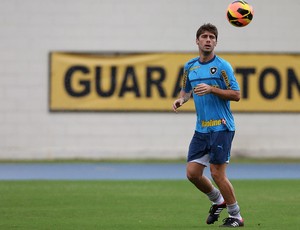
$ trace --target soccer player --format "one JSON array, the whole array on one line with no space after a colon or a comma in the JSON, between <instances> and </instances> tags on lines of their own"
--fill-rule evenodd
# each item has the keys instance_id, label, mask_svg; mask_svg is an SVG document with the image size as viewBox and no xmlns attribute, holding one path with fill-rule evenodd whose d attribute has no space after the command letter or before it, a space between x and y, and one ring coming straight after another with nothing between
<instances>
[{"instance_id":1,"label":"soccer player","mask_svg":"<svg viewBox=\"0 0 300 230\"><path fill-rule=\"evenodd\" d=\"M195 132L190 143L187 160L187 178L195 185L197 189L206 194L209 199L212 203L206 223L211 224L217 221L222 210L226 207L230 217L223 220L223 224L219 227L240 227L244 226L244 221L240 213L240 208L236 199L233 187L226 175L226 168L229 162L231 146L235 131L234 119L230 107L230 101L240 101L240 89L231 66L228 62L214 54L214 50L217 44L218 30L214 25L208 23L203 25L197 30L196 37L196 42L199 52L199 57L196 57L187 62L184 67L183 83L179 98L174 101L173 106L173 110L177 113L177 109L189 100L192 94L193 96L197 116ZM209 166L211 175L217 187L203 174L204 169Z\"/></svg>"}]
</instances>

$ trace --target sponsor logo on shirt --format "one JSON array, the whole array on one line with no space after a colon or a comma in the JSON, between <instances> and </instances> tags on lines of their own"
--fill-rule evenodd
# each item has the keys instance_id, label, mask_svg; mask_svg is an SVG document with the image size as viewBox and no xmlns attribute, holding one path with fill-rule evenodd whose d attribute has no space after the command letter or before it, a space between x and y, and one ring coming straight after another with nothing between
<instances>
[{"instance_id":1,"label":"sponsor logo on shirt","mask_svg":"<svg viewBox=\"0 0 300 230\"><path fill-rule=\"evenodd\" d=\"M222 119L214 120L213 119L206 121L202 121L201 123L202 127L207 127L218 126L222 124L222 125L226 125L226 121L223 117Z\"/></svg>"},{"instance_id":2,"label":"sponsor logo on shirt","mask_svg":"<svg viewBox=\"0 0 300 230\"><path fill-rule=\"evenodd\" d=\"M192 71L196 69L200 68L200 66L196 66L192 67L188 70L191 71Z\"/></svg>"}]
</instances>

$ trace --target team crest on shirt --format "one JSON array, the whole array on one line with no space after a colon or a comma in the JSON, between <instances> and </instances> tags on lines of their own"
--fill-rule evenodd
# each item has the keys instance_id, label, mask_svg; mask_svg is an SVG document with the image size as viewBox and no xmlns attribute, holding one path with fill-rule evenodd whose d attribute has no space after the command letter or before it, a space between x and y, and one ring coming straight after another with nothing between
<instances>
[{"instance_id":1,"label":"team crest on shirt","mask_svg":"<svg viewBox=\"0 0 300 230\"><path fill-rule=\"evenodd\" d=\"M212 67L211 69L210 67L210 72L212 75L216 73L217 71L217 67Z\"/></svg>"}]
</instances>

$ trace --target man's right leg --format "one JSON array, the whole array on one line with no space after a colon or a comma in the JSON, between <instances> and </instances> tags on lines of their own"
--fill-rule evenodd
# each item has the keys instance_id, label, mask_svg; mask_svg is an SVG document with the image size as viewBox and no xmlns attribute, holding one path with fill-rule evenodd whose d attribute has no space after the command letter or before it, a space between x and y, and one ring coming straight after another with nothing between
<instances>
[{"instance_id":1,"label":"man's right leg","mask_svg":"<svg viewBox=\"0 0 300 230\"><path fill-rule=\"evenodd\" d=\"M214 187L213 186L210 180L205 176L203 174L205 167L204 165L194 162L188 162L187 165L187 177L189 181L195 185L197 189L206 194L212 191Z\"/></svg>"},{"instance_id":2,"label":"man's right leg","mask_svg":"<svg viewBox=\"0 0 300 230\"><path fill-rule=\"evenodd\" d=\"M211 182L207 177L203 175L203 172L205 168L205 166L199 163L195 162L189 162L187 165L187 179L194 184L196 188L208 196L209 200L213 203L209 211L209 215L206 221L207 224L212 224L216 221L217 221L221 212L225 207L226 209L226 205L222 196L220 192L217 188L215 188Z\"/></svg>"}]
</instances>

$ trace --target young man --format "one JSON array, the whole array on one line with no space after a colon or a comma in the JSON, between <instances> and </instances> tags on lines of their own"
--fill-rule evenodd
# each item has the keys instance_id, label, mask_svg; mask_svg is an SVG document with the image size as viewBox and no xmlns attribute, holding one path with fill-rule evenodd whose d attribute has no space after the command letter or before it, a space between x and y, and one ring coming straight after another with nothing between
<instances>
[{"instance_id":1,"label":"young man","mask_svg":"<svg viewBox=\"0 0 300 230\"><path fill-rule=\"evenodd\" d=\"M226 167L229 162L231 146L235 131L234 119L230 109L230 101L240 101L240 89L231 66L227 61L215 55L214 50L217 44L218 32L216 27L209 23L201 26L196 33L196 42L199 52L199 57L194 58L187 62L184 67L183 84L179 98L173 102L173 109L176 113L178 108L188 101L192 93L194 101L197 117L195 132L189 147L187 163L187 178L195 185L197 189L206 194L209 199L212 203L206 223L211 224L218 220L221 211L226 207L230 217L223 220L224 224L219 227L240 227L244 226L244 221L240 214L240 209L236 199L233 187L226 175ZM214 187L213 183L203 174L204 168L210 166L211 175L218 188Z\"/></svg>"}]
</instances>

